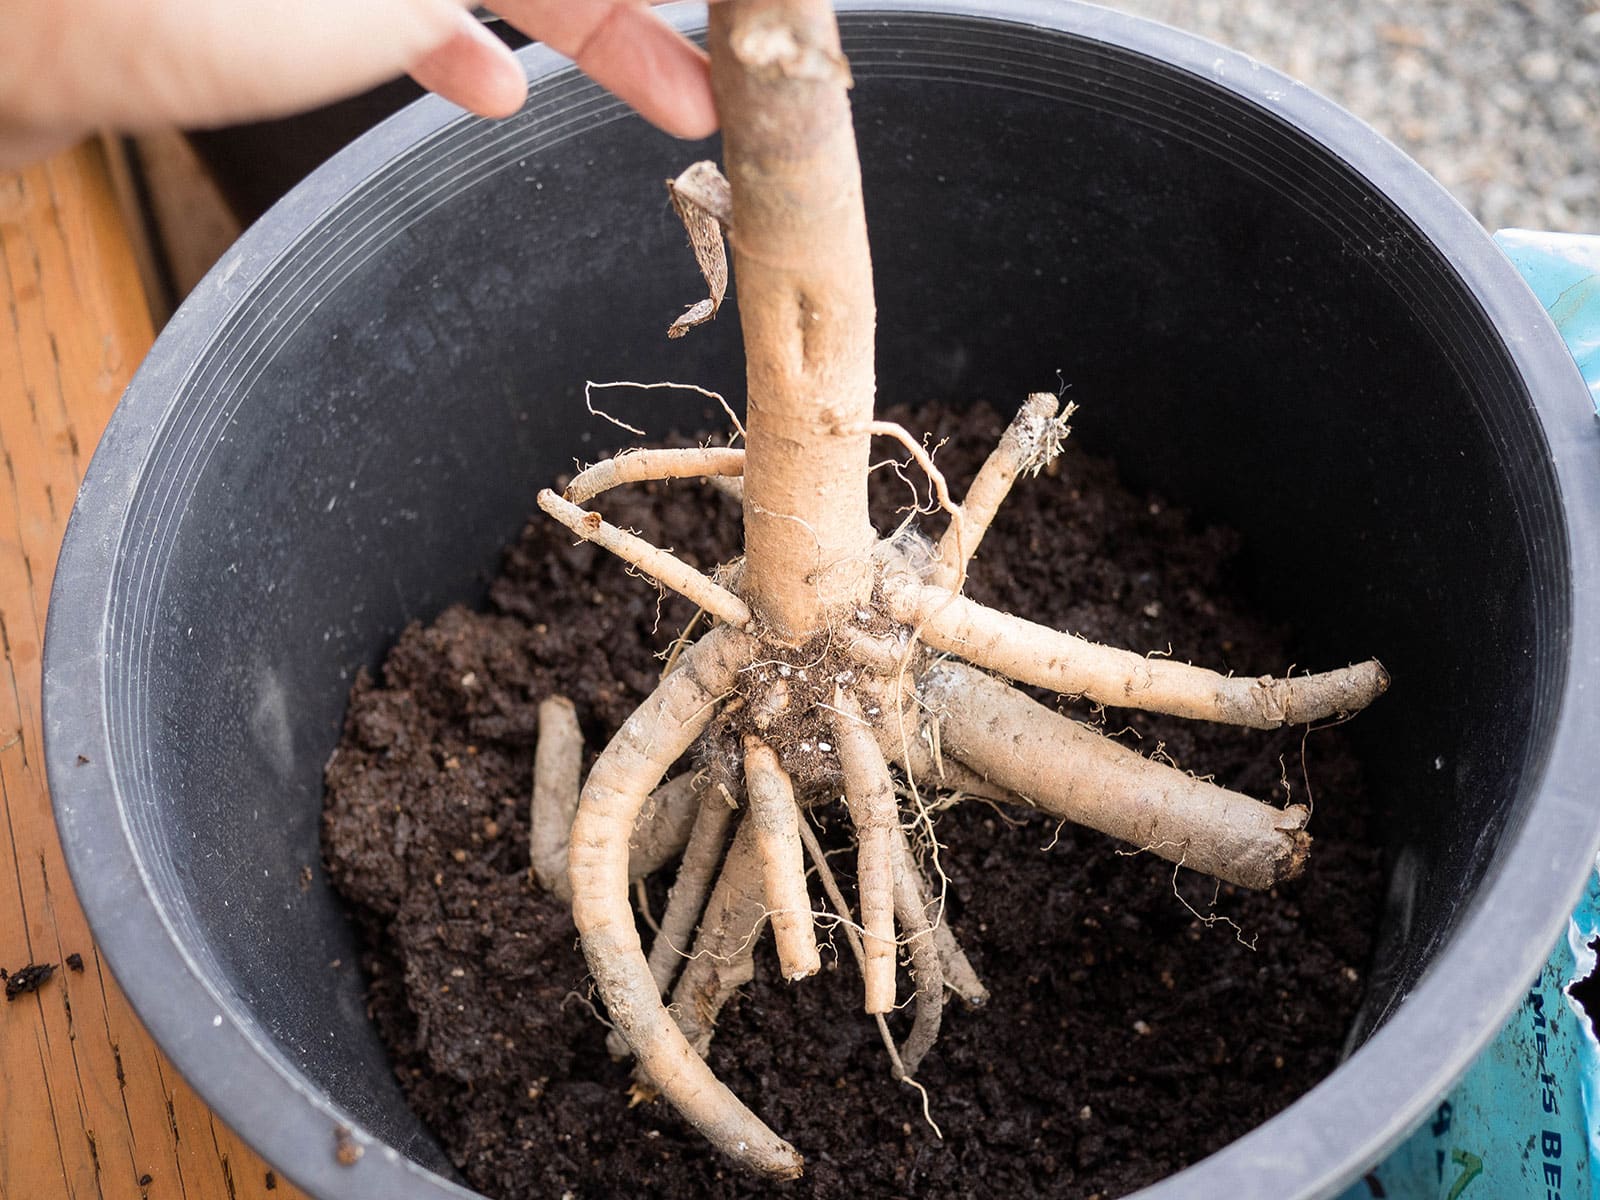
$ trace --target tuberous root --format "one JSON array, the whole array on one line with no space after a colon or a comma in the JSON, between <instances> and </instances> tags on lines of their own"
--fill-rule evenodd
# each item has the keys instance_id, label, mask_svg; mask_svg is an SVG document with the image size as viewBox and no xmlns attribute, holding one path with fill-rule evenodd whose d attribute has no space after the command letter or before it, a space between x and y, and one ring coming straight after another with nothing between
<instances>
[{"instance_id":1,"label":"tuberous root","mask_svg":"<svg viewBox=\"0 0 1600 1200\"><path fill-rule=\"evenodd\" d=\"M725 623L741 629L750 627L752 612L742 599L670 553L641 538L605 521L599 513L585 510L567 501L550 489L539 492L538 502L541 509L583 540L590 541L622 559L668 588L681 594Z\"/></svg>"},{"instance_id":2,"label":"tuberous root","mask_svg":"<svg viewBox=\"0 0 1600 1200\"><path fill-rule=\"evenodd\" d=\"M573 478L562 493L563 498L574 505L582 505L623 484L690 478L728 479L742 476L744 465L744 450L735 448L699 447L680 449L646 449L620 454L586 468Z\"/></svg>"},{"instance_id":3,"label":"tuberous root","mask_svg":"<svg viewBox=\"0 0 1600 1200\"><path fill-rule=\"evenodd\" d=\"M821 967L809 895L806 886L803 850L799 835L800 814L791 781L774 750L753 734L744 739L744 763L747 794L750 808L748 820L753 829L781 968L786 979L796 981L816 973Z\"/></svg>"},{"instance_id":4,"label":"tuberous root","mask_svg":"<svg viewBox=\"0 0 1600 1200\"><path fill-rule=\"evenodd\" d=\"M858 850L858 885L864 952L865 1012L886 1014L895 1008L896 962L894 877L899 829L894 785L882 752L854 697L841 690L835 697L834 729L843 777L846 802L855 830Z\"/></svg>"},{"instance_id":5,"label":"tuberous root","mask_svg":"<svg viewBox=\"0 0 1600 1200\"><path fill-rule=\"evenodd\" d=\"M1305 806L1276 808L1146 758L1099 733L1028 698L1004 682L963 664L945 661L931 669L924 681L923 698L939 716L943 749L989 780L1019 795L1035 808L1095 829L1190 868L1245 887L1262 890L1299 875L1310 847Z\"/></svg>"},{"instance_id":6,"label":"tuberous root","mask_svg":"<svg viewBox=\"0 0 1600 1200\"><path fill-rule=\"evenodd\" d=\"M541 702L538 709L538 725L530 819L530 866L538 885L565 902L571 899L567 859L570 829L578 807L584 744L573 703L565 697L553 696Z\"/></svg>"},{"instance_id":7,"label":"tuberous root","mask_svg":"<svg viewBox=\"0 0 1600 1200\"><path fill-rule=\"evenodd\" d=\"M1058 417L1060 402L1053 394L1030 394L979 471L938 546L932 582L956 591L969 563L1016 479L1024 473L1037 472L1058 454L1068 431L1067 422L1075 408L1071 405Z\"/></svg>"},{"instance_id":8,"label":"tuberous root","mask_svg":"<svg viewBox=\"0 0 1600 1200\"><path fill-rule=\"evenodd\" d=\"M1389 674L1376 660L1315 675L1287 678L1228 676L1200 667L1102 645L978 604L966 597L901 575L885 583L885 596L896 619L919 626L924 643L1008 678L1103 704L1262 729L1315 721L1362 710L1389 688Z\"/></svg>"},{"instance_id":9,"label":"tuberous root","mask_svg":"<svg viewBox=\"0 0 1600 1200\"><path fill-rule=\"evenodd\" d=\"M755 641L724 625L714 630L684 653L682 665L665 679L625 723L597 761L586 782L572 830L569 863L574 917L586 958L611 1020L634 1051L639 1068L655 1088L720 1151L771 1178L793 1178L802 1172L803 1159L714 1076L664 1006L641 945L628 897L627 844L631 829L653 786L709 724L721 699L732 691L738 672L753 659Z\"/></svg>"}]
</instances>

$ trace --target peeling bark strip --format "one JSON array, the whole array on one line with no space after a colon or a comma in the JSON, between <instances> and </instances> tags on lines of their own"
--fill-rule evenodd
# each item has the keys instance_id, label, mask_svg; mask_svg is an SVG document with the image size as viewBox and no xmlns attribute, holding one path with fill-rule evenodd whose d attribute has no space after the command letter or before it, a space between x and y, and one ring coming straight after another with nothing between
<instances>
[{"instance_id":1,"label":"peeling bark strip","mask_svg":"<svg viewBox=\"0 0 1600 1200\"><path fill-rule=\"evenodd\" d=\"M830 614L866 601L873 583L869 553L876 539L866 512L870 435L843 431L867 425L873 418L875 305L859 166L847 92L850 82L829 0L743 0L711 6L709 38L714 89L723 124L726 168L733 199L732 248L747 361L748 434L744 502L747 596L756 612L783 638L794 643L825 628Z\"/></svg>"},{"instance_id":2,"label":"peeling bark strip","mask_svg":"<svg viewBox=\"0 0 1600 1200\"><path fill-rule=\"evenodd\" d=\"M1093 828L1192 869L1247 888L1266 889L1300 874L1312 839L1303 830L1309 812L1303 805L1279 809L1148 759L1026 697L1000 680L956 662L935 665L924 680L923 698L939 716L943 748L986 777L1018 793L1042 811Z\"/></svg>"},{"instance_id":3,"label":"peeling bark strip","mask_svg":"<svg viewBox=\"0 0 1600 1200\"><path fill-rule=\"evenodd\" d=\"M732 222L732 199L730 186L714 162L702 161L693 164L667 185L672 205L685 227L697 262L710 294L708 298L692 306L675 320L668 331L668 338L680 338L693 328L715 318L725 297L728 280L728 269L722 230Z\"/></svg>"}]
</instances>

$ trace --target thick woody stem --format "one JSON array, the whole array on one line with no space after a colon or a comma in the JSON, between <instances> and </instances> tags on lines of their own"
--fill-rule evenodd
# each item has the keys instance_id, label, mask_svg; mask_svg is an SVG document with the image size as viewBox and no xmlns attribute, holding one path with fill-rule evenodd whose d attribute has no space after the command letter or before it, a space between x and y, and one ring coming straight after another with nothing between
<instances>
[{"instance_id":1,"label":"thick woody stem","mask_svg":"<svg viewBox=\"0 0 1600 1200\"><path fill-rule=\"evenodd\" d=\"M960 507L961 519L953 519L938 544L936 565L929 578L937 585L954 590L1018 475L1045 463L1058 451L1065 430L1056 419L1060 401L1049 393L1036 393L1029 396L974 479Z\"/></svg>"},{"instance_id":2,"label":"thick woody stem","mask_svg":"<svg viewBox=\"0 0 1600 1200\"><path fill-rule=\"evenodd\" d=\"M864 946L865 1012L888 1013L895 1007L896 967L894 868L897 858L898 813L892 778L871 727L865 722L854 699L841 690L835 696L833 727L844 781L845 800L856 832L858 863L858 888Z\"/></svg>"},{"instance_id":3,"label":"thick woody stem","mask_svg":"<svg viewBox=\"0 0 1600 1200\"><path fill-rule=\"evenodd\" d=\"M562 494L564 499L575 505L585 504L602 494L623 484L685 478L708 478L738 476L743 472L744 450L738 449L703 447L680 449L650 449L620 454L586 468L573 478Z\"/></svg>"},{"instance_id":4,"label":"thick woody stem","mask_svg":"<svg viewBox=\"0 0 1600 1200\"><path fill-rule=\"evenodd\" d=\"M893 864L894 906L895 916L906 935L912 978L916 988L916 1007L912 1030L900 1048L901 1066L905 1078L913 1077L922 1060L937 1040L942 1018L945 980L932 922L928 912L929 900L903 831L896 822L893 831L896 843Z\"/></svg>"},{"instance_id":5,"label":"thick woody stem","mask_svg":"<svg viewBox=\"0 0 1600 1200\"><path fill-rule=\"evenodd\" d=\"M786 979L796 981L816 973L821 966L805 873L803 848L799 836L800 814L790 777L783 768L775 751L754 734L744 738L744 767L749 816L762 866L765 894L781 968Z\"/></svg>"},{"instance_id":6,"label":"thick woody stem","mask_svg":"<svg viewBox=\"0 0 1600 1200\"><path fill-rule=\"evenodd\" d=\"M634 1051L641 1068L670 1103L723 1152L759 1172L779 1179L800 1175L804 1160L718 1081L666 1011L646 961L629 900L627 849L629 833L652 788L709 723L721 698L732 691L739 671L751 661L757 648L753 640L726 625L713 631L685 653L683 662L627 720L590 771L572 830L569 863L574 917L587 961L610 1017Z\"/></svg>"},{"instance_id":7,"label":"thick woody stem","mask_svg":"<svg viewBox=\"0 0 1600 1200\"><path fill-rule=\"evenodd\" d=\"M569 502L548 488L538 494L539 507L581 539L595 543L728 624L743 629L751 623L751 611L744 601L670 553L605 521L599 513L585 510Z\"/></svg>"},{"instance_id":8,"label":"thick woody stem","mask_svg":"<svg viewBox=\"0 0 1600 1200\"><path fill-rule=\"evenodd\" d=\"M856 147L847 92L850 79L829 0L742 0L711 6L709 39L713 84L723 124L725 163L734 201L730 235L747 359L748 433L744 506L746 560L745 595L778 635L794 643L822 630L834 612L866 601L874 581L869 554L875 540L866 505L870 437L857 428L871 420L874 401L874 294Z\"/></svg>"},{"instance_id":9,"label":"thick woody stem","mask_svg":"<svg viewBox=\"0 0 1600 1200\"><path fill-rule=\"evenodd\" d=\"M656 788L636 820L629 848L629 875L631 880L638 880L655 872L685 850L706 790L704 777L691 769Z\"/></svg>"},{"instance_id":10,"label":"thick woody stem","mask_svg":"<svg viewBox=\"0 0 1600 1200\"><path fill-rule=\"evenodd\" d=\"M567 862L570 829L578 806L584 743L573 703L563 696L552 696L541 702L537 711L538 723L530 820L530 865L538 885L562 901L571 901Z\"/></svg>"},{"instance_id":11,"label":"thick woody stem","mask_svg":"<svg viewBox=\"0 0 1600 1200\"><path fill-rule=\"evenodd\" d=\"M922 697L939 715L944 750L1045 812L1098 830L1187 867L1245 887L1264 889L1296 876L1302 868L1311 842L1304 830L1309 811L1302 805L1279 809L1153 761L1036 702L999 680L960 663L942 662L930 670L923 680Z\"/></svg>"},{"instance_id":12,"label":"thick woody stem","mask_svg":"<svg viewBox=\"0 0 1600 1200\"><path fill-rule=\"evenodd\" d=\"M708 789L702 796L679 870L671 887L658 934L649 954L648 965L660 993L666 993L678 965L687 958L692 937L723 856L726 833L735 810L721 797Z\"/></svg>"},{"instance_id":13,"label":"thick woody stem","mask_svg":"<svg viewBox=\"0 0 1600 1200\"><path fill-rule=\"evenodd\" d=\"M1376 659L1321 674L1287 678L1226 676L1204 668L1100 645L981 605L939 587L918 585L902 575L885 582L885 596L896 619L920 625L923 642L1017 681L1092 700L1097 703L1263 729L1310 722L1363 709L1387 689L1390 676Z\"/></svg>"},{"instance_id":14,"label":"thick woody stem","mask_svg":"<svg viewBox=\"0 0 1600 1200\"><path fill-rule=\"evenodd\" d=\"M678 1026L696 1054L703 1058L708 1051L721 1010L736 991L753 977L753 950L768 916L760 857L752 824L746 820L735 835L704 916L694 949L673 993L672 1006Z\"/></svg>"}]
</instances>

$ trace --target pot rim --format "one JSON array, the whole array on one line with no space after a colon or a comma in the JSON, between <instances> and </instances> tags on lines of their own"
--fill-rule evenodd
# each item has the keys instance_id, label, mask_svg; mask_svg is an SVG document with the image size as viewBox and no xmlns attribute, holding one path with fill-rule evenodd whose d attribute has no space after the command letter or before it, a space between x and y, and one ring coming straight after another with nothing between
<instances>
[{"instance_id":1,"label":"pot rim","mask_svg":"<svg viewBox=\"0 0 1600 1200\"><path fill-rule=\"evenodd\" d=\"M1395 146L1333 102L1240 52L1154 22L1072 0L838 0L848 16L936 15L1048 28L1155 58L1288 120L1396 205L1449 264L1490 320L1531 396L1564 504L1572 621L1558 722L1545 761L1531 768L1541 799L1540 820L1506 832L1507 847L1422 979L1382 1027L1327 1079L1273 1118L1199 1163L1139 1193L1162 1200L1228 1195L1244 1200L1328 1197L1376 1162L1415 1127L1500 1027L1544 962L1588 877L1600 839L1600 812L1586 793L1599 774L1600 618L1583 619L1581 597L1600 593L1600 529L1574 530L1571 514L1600 514L1600 435L1585 387L1559 335L1512 264L1444 188ZM295 188L237 242L168 323L113 415L80 490L59 559L49 607L43 669L46 766L67 865L101 952L155 1040L212 1108L275 1168L313 1196L359 1200L474 1195L366 1135L352 1118L299 1075L273 1045L244 1026L180 940L153 894L126 827L107 729L106 626L123 522L169 406L214 333L300 236L360 183L424 140L468 116L430 95L360 137ZM518 53L532 82L570 69L568 62L537 44ZM354 1168L339 1167L331 1154L334 1128L348 1125L367 1152ZM675 4L661 13L682 30L703 28L703 5ZM1446 998L1465 1018L1443 1029L1428 1020Z\"/></svg>"}]
</instances>

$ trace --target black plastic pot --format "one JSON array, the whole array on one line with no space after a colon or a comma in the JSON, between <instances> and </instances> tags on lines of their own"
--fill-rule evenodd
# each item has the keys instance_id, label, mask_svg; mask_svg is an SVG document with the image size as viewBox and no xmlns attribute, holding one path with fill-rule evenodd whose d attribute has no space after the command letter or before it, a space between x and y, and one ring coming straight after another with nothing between
<instances>
[{"instance_id":1,"label":"black plastic pot","mask_svg":"<svg viewBox=\"0 0 1600 1200\"><path fill-rule=\"evenodd\" d=\"M844 6L880 291L883 398L1015 399L1064 375L1082 409L1074 437L1118 457L1127 474L1275 549L1252 566L1263 604L1303 631L1303 661L1326 663L1376 651L1394 671L1394 693L1356 724L1385 813L1389 899L1373 981L1343 1067L1279 1118L1150 1192L1161 1197L1312 1198L1350 1180L1412 1126L1494 1032L1560 930L1600 841L1600 619L1600 437L1576 371L1532 295L1470 217L1402 154L1339 109L1248 59L1168 29L1071 3L881 0ZM410 620L474 597L542 484L616 434L583 412L585 378L685 379L738 395L741 368L736 317L669 344L661 332L698 284L659 182L706 149L661 137L544 51L527 51L534 97L521 117L485 125L432 100L408 109L321 168L245 236L177 314L141 371L98 450L59 564L46 649L49 775L73 875L107 957L151 1032L207 1100L278 1168L319 1197L459 1196L437 1149L403 1103L364 1011L350 928L320 876L305 891L300 872L317 861L321 766L335 741L350 679ZM634 415L660 429L701 423L701 409L656 398ZM370 1145L356 1167L336 1166L331 1131L345 1123Z\"/></svg>"}]
</instances>

